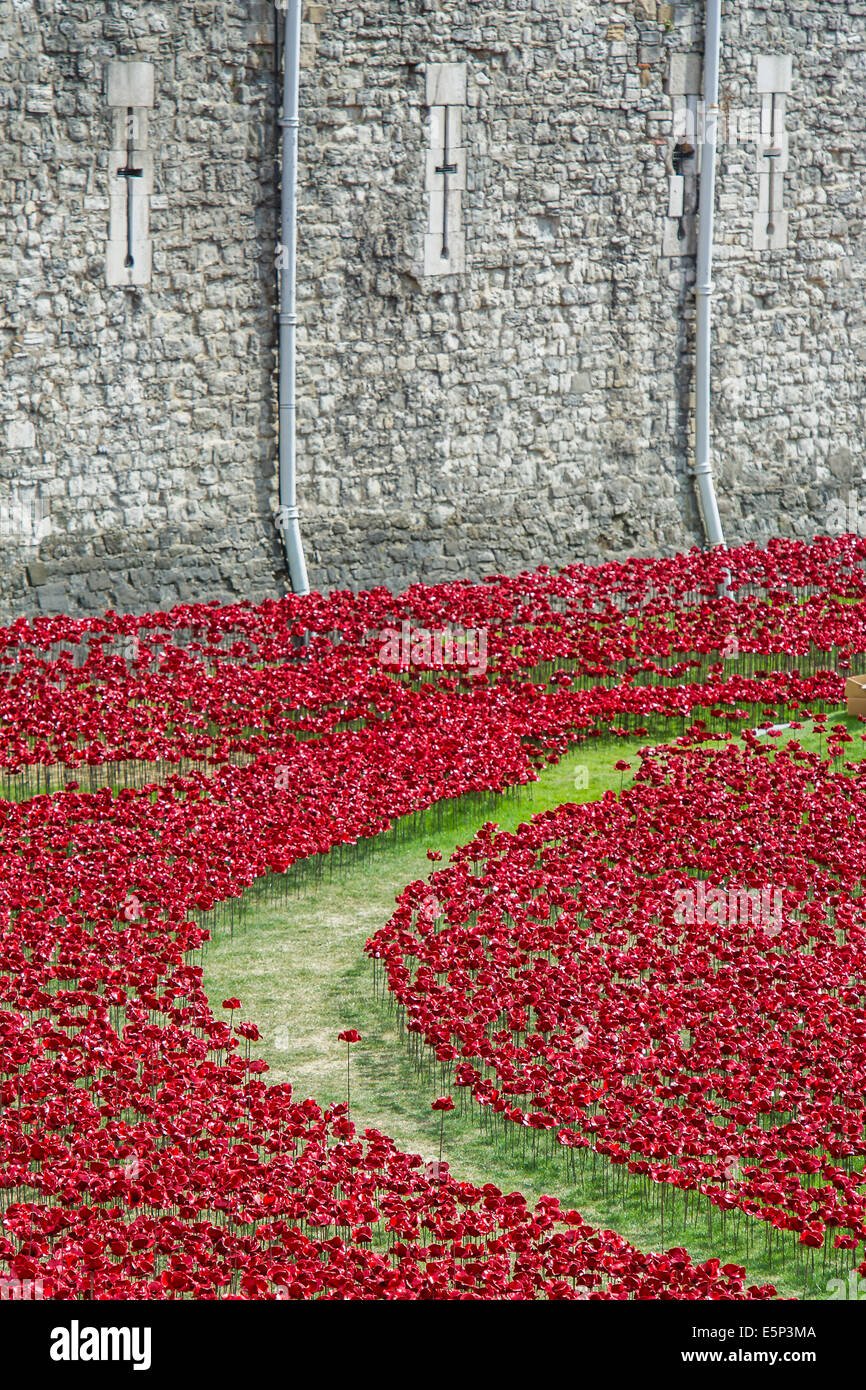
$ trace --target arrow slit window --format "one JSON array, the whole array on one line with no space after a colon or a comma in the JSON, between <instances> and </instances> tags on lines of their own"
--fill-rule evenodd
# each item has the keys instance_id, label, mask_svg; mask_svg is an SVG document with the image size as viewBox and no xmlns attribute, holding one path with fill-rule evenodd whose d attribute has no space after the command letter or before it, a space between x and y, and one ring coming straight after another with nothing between
<instances>
[{"instance_id":1,"label":"arrow slit window","mask_svg":"<svg viewBox=\"0 0 866 1390\"><path fill-rule=\"evenodd\" d=\"M108 166L109 213L109 238L106 256L106 279L109 286L135 287L150 284L152 266L152 243L149 236L149 214L153 180L153 158L148 146L148 111L154 105L153 65L139 62L125 63L112 62L108 65L107 103L111 111L112 135Z\"/></svg>"},{"instance_id":2,"label":"arrow slit window","mask_svg":"<svg viewBox=\"0 0 866 1390\"><path fill-rule=\"evenodd\" d=\"M757 86L761 102L760 132L757 140L758 208L753 217L753 250L786 250L788 235L788 213L783 207L784 176L788 169L788 134L785 128L786 100L791 89L792 73L792 60L790 56L762 56L757 59Z\"/></svg>"},{"instance_id":3,"label":"arrow slit window","mask_svg":"<svg viewBox=\"0 0 866 1390\"><path fill-rule=\"evenodd\" d=\"M697 243L696 215L698 210L700 151L705 113L700 95L702 87L702 54L695 52L671 55L670 64L666 85L672 108L673 142L670 154L670 169L667 217L664 226L662 256L671 258L695 256Z\"/></svg>"},{"instance_id":4,"label":"arrow slit window","mask_svg":"<svg viewBox=\"0 0 866 1390\"><path fill-rule=\"evenodd\" d=\"M428 218L424 241L424 274L431 276L457 273L465 270L465 239L462 208L462 194L466 186L466 152L463 142L463 118L466 101L466 64L429 64L426 69L426 102L429 113L429 144L427 152L425 186Z\"/></svg>"}]
</instances>

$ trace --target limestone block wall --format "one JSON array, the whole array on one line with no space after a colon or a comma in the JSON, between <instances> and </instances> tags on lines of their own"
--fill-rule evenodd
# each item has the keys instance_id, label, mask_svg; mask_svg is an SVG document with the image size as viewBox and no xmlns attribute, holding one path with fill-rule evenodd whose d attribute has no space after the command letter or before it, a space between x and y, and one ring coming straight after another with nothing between
<instances>
[{"instance_id":1,"label":"limestone block wall","mask_svg":"<svg viewBox=\"0 0 866 1390\"><path fill-rule=\"evenodd\" d=\"M304 6L299 186L299 497L311 582L322 589L426 581L586 559L670 551L702 541L691 470L694 243L701 126L702 5L566 0L335 0ZM0 0L0 566L0 614L165 607L186 599L260 598L287 586L272 519L276 501L275 401L277 186L274 137L273 4L183 0L135 5L96 0ZM730 541L854 528L865 514L866 332L864 325L866 124L866 2L767 0L724 8L716 222L713 399L720 511ZM148 170L146 212L153 264L145 284L108 283L108 242L123 255L116 113L108 102L108 70L115 63L153 66L153 107L146 109Z\"/></svg>"},{"instance_id":2,"label":"limestone block wall","mask_svg":"<svg viewBox=\"0 0 866 1390\"><path fill-rule=\"evenodd\" d=\"M166 608L185 598L260 596L278 591L283 571L270 517L276 485L273 400L275 203L272 38L262 8L206 0L140 4L8 1L0 5L0 347L3 387L0 403L0 593L7 613ZM117 161L106 75L115 62L151 64L154 91L146 138L153 166L149 221L153 265L149 283L128 288L108 283L107 262Z\"/></svg>"}]
</instances>

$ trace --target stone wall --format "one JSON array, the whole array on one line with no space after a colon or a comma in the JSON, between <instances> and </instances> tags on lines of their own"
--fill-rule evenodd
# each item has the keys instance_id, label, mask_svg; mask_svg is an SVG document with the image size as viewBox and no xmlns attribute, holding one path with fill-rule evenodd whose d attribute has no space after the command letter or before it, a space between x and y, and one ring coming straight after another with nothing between
<instances>
[{"instance_id":1,"label":"stone wall","mask_svg":"<svg viewBox=\"0 0 866 1390\"><path fill-rule=\"evenodd\" d=\"M345 0L304 6L299 252L299 497L311 582L321 588L408 583L679 548L702 541L691 473L695 157L673 165L674 130L700 76L703 6L544 0ZM274 250L276 232L272 5L198 0L136 5L70 0L0 0L0 346L4 383L0 412L0 614L165 607L186 599L259 598L287 587L272 517L276 503ZM864 301L866 266L866 3L771 0L725 8L715 250L714 423L720 509L729 541L859 528L866 415ZM105 69L115 60L153 63L151 281L134 289L106 286L112 112L106 104ZM430 64L465 65L465 93L451 110L458 144L454 274L430 259L441 212L438 107L427 107ZM776 229L766 246L758 57L792 57L791 91L778 101L788 143L776 165Z\"/></svg>"},{"instance_id":2,"label":"stone wall","mask_svg":"<svg viewBox=\"0 0 866 1390\"><path fill-rule=\"evenodd\" d=\"M0 5L0 154L3 190L0 234L3 378L0 485L11 501L0 523L7 612L125 610L172 606L183 598L259 596L278 591L282 568L271 519L275 486L273 385L275 203L272 42L266 25L251 23L247 6L206 0L140 4L8 1ZM111 134L104 75L110 61L146 60L155 68L155 97L148 137L155 161L152 206L153 275L150 285L133 291L106 286Z\"/></svg>"}]
</instances>

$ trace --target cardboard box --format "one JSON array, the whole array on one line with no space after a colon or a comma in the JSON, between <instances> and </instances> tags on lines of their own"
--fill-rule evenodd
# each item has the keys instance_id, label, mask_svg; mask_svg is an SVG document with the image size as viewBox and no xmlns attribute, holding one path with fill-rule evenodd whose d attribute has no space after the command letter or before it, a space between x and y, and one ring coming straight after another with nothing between
<instances>
[{"instance_id":1,"label":"cardboard box","mask_svg":"<svg viewBox=\"0 0 866 1390\"><path fill-rule=\"evenodd\" d=\"M845 691L846 703L847 707L846 711L849 716L866 715L866 675L859 675L846 678Z\"/></svg>"}]
</instances>

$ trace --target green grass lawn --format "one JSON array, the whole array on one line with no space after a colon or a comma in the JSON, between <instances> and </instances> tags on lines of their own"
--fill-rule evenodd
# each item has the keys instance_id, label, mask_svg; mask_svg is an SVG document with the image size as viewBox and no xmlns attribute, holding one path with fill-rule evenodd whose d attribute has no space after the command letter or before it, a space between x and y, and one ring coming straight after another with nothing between
<instances>
[{"instance_id":1,"label":"green grass lawn","mask_svg":"<svg viewBox=\"0 0 866 1390\"><path fill-rule=\"evenodd\" d=\"M479 810L460 802L445 808L442 828L431 828L443 813L440 807L426 814L426 828L405 826L364 847L361 856L315 888L302 889L275 904L254 896L246 922L231 935L223 928L205 952L205 986L217 1013L222 999L235 994L242 999L241 1018L256 1022L263 1036L255 1051L270 1064L269 1081L291 1081L296 1095L327 1103L346 1100L346 1048L336 1037L343 1028L356 1027L363 1037L351 1052L351 1109L359 1129L374 1127L388 1133L403 1150L438 1158L440 1117L429 1106L445 1087L438 1069L427 1062L417 1071L388 1000L374 998L372 968L363 951L365 941L387 919L404 885L431 872L427 849L439 849L444 859L489 819L510 831L536 813L567 802L595 799L609 789L619 792L623 775L613 767L619 758L638 766L637 750L647 742L643 739L591 741L543 772L538 782ZM826 1296L827 1280L838 1272L832 1258L825 1268L823 1251L795 1266L792 1256L769 1258L765 1225L711 1213L712 1229L703 1210L685 1226L681 1197L673 1215L667 1200L663 1226L659 1189L622 1191L623 1176L601 1159L581 1172L569 1172L564 1153L533 1152L531 1135L490 1131L491 1119L474 1107L461 1114L461 1091L455 1092L458 1109L446 1115L444 1155L456 1177L522 1192L532 1201L545 1192L580 1210L592 1225L610 1227L645 1250L685 1245L696 1260L716 1256L746 1264L752 1282L773 1282L786 1295ZM856 741L846 749L850 758L866 755L858 721L829 720L849 723ZM805 730L799 732L805 745L818 748L818 736Z\"/></svg>"}]
</instances>

